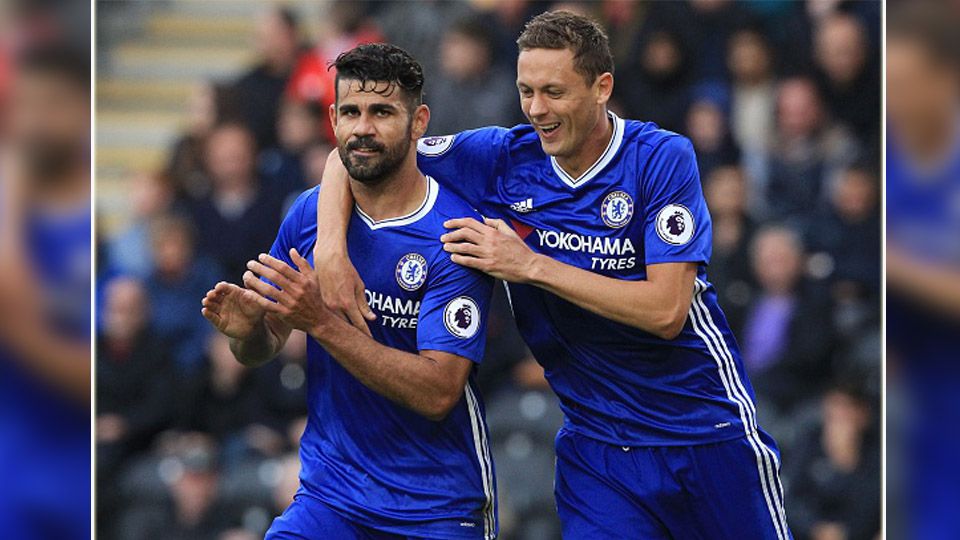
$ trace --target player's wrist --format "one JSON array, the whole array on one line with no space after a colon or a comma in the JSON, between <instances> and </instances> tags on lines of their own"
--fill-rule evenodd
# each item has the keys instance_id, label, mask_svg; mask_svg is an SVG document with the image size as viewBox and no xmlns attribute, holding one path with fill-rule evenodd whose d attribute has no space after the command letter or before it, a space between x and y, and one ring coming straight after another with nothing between
<instances>
[{"instance_id":1,"label":"player's wrist","mask_svg":"<svg viewBox=\"0 0 960 540\"><path fill-rule=\"evenodd\" d=\"M534 254L531 259L530 264L524 266L523 282L535 286L541 286L545 284L545 280L549 271L548 266L552 260L548 257L542 254Z\"/></svg>"}]
</instances>

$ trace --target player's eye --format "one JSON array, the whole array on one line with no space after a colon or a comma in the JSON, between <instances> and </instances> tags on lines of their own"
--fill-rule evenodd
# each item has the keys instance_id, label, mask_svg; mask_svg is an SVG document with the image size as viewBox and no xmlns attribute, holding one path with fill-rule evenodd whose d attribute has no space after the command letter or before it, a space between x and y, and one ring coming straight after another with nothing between
<instances>
[{"instance_id":1,"label":"player's eye","mask_svg":"<svg viewBox=\"0 0 960 540\"><path fill-rule=\"evenodd\" d=\"M523 88L524 89L519 89L521 96L526 97L528 98L532 96L533 93L532 90Z\"/></svg>"}]
</instances>

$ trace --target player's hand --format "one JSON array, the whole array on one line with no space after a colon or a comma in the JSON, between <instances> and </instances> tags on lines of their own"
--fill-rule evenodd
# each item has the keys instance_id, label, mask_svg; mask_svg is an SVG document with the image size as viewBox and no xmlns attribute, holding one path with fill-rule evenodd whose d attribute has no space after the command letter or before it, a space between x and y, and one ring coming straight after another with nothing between
<instances>
[{"instance_id":1,"label":"player's hand","mask_svg":"<svg viewBox=\"0 0 960 540\"><path fill-rule=\"evenodd\" d=\"M484 272L496 278L511 282L529 282L529 273L537 256L516 233L513 229L502 220L484 218L484 224L472 218L461 218L446 221L443 225L449 229L456 229L441 236L445 251L452 253L451 260L455 263Z\"/></svg>"},{"instance_id":2,"label":"player's hand","mask_svg":"<svg viewBox=\"0 0 960 540\"><path fill-rule=\"evenodd\" d=\"M227 282L219 282L212 290L208 291L202 302L202 314L219 331L230 338L245 339L252 334L257 325L261 323L265 310L260 304L258 295L252 291Z\"/></svg>"},{"instance_id":3,"label":"player's hand","mask_svg":"<svg viewBox=\"0 0 960 540\"><path fill-rule=\"evenodd\" d=\"M323 251L315 248L315 272L322 296L328 308L335 314L367 334L371 335L367 322L376 320L376 316L367 303L365 292L365 285L346 254L336 250Z\"/></svg>"},{"instance_id":4,"label":"player's hand","mask_svg":"<svg viewBox=\"0 0 960 540\"><path fill-rule=\"evenodd\" d=\"M301 256L295 249L290 249L290 257L299 269L294 269L284 262L266 254L260 254L257 261L252 260L247 263L248 270L243 277L245 286L257 294L259 304L267 311L275 314L286 324L292 328L302 330L315 337L323 334L335 316L325 305L313 270L306 259ZM259 279L266 278L276 285L275 287Z\"/></svg>"}]
</instances>

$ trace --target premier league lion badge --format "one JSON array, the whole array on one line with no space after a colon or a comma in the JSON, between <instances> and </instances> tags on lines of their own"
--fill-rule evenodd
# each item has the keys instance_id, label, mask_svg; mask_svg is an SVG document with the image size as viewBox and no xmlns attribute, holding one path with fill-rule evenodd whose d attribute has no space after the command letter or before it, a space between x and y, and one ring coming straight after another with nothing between
<instances>
[{"instance_id":1,"label":"premier league lion badge","mask_svg":"<svg viewBox=\"0 0 960 540\"><path fill-rule=\"evenodd\" d=\"M620 190L609 193L604 199L601 208L601 216L603 220L609 227L616 228L620 228L626 225L630 220L633 214L633 201L629 194Z\"/></svg>"},{"instance_id":2,"label":"premier league lion badge","mask_svg":"<svg viewBox=\"0 0 960 540\"><path fill-rule=\"evenodd\" d=\"M417 253L408 253L399 260L396 269L396 278L399 286L408 291L414 291L420 288L425 281L427 273L427 264L425 258Z\"/></svg>"},{"instance_id":3,"label":"premier league lion badge","mask_svg":"<svg viewBox=\"0 0 960 540\"><path fill-rule=\"evenodd\" d=\"M448 150L451 146L455 138L455 135L448 135L444 136L435 136L418 139L417 148L418 153L427 156L439 156Z\"/></svg>"},{"instance_id":4,"label":"premier league lion badge","mask_svg":"<svg viewBox=\"0 0 960 540\"><path fill-rule=\"evenodd\" d=\"M656 222L657 232L661 239L665 242L672 245L683 245L690 241L694 233L695 226L693 216L687 208L681 205L675 204L670 204L661 209L657 216Z\"/></svg>"},{"instance_id":5,"label":"premier league lion badge","mask_svg":"<svg viewBox=\"0 0 960 540\"><path fill-rule=\"evenodd\" d=\"M460 296L450 301L444 308L444 322L447 329L450 333L459 338L468 339L474 336L478 332L480 324L480 312L476 303L472 298L465 296Z\"/></svg>"}]
</instances>

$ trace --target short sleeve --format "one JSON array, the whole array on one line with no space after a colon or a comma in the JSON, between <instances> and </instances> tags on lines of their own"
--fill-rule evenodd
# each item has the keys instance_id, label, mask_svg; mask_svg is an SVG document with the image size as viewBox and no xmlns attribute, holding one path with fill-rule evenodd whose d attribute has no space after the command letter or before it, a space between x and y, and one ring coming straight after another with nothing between
<instances>
[{"instance_id":1,"label":"short sleeve","mask_svg":"<svg viewBox=\"0 0 960 540\"><path fill-rule=\"evenodd\" d=\"M452 191L472 205L479 206L487 187L494 179L508 130L500 127L486 127L451 135L427 137L419 140L417 144L418 167L421 171L437 180L441 186Z\"/></svg>"},{"instance_id":2,"label":"short sleeve","mask_svg":"<svg viewBox=\"0 0 960 540\"><path fill-rule=\"evenodd\" d=\"M427 289L422 300L417 327L417 338L418 350L436 350L458 355L479 364L483 358L486 336L486 330L494 279L484 274L458 265L449 260L449 256L445 252L440 255L442 262L435 265L439 267L427 281Z\"/></svg>"},{"instance_id":3,"label":"short sleeve","mask_svg":"<svg viewBox=\"0 0 960 540\"><path fill-rule=\"evenodd\" d=\"M288 211L279 228L278 233L269 251L271 256L284 262L293 268L298 268L290 257L289 252L291 248L295 248L312 263L312 257L308 257L299 241L305 228L305 224L309 221L315 222L316 203L319 186L308 190L299 195ZM263 280L275 286L272 282L262 277ZM315 224L313 228L315 236Z\"/></svg>"},{"instance_id":4,"label":"short sleeve","mask_svg":"<svg viewBox=\"0 0 960 540\"><path fill-rule=\"evenodd\" d=\"M694 150L689 140L678 135L665 139L655 151L644 170L641 187L645 207L644 238L646 265L675 262L692 262L708 264L711 255L712 229L711 220L702 191Z\"/></svg>"}]
</instances>

